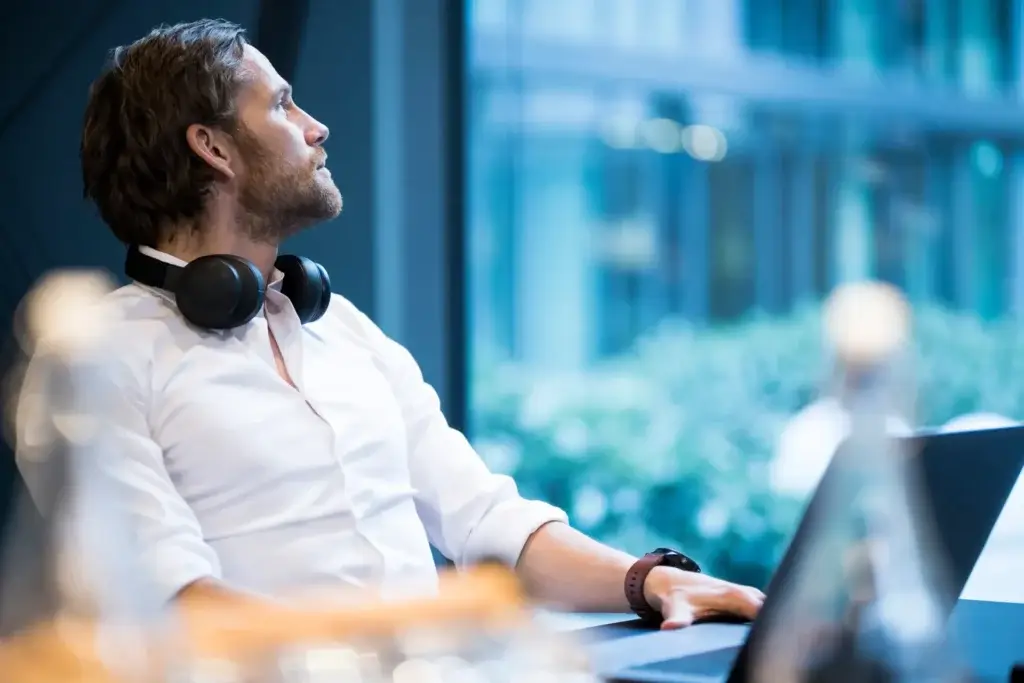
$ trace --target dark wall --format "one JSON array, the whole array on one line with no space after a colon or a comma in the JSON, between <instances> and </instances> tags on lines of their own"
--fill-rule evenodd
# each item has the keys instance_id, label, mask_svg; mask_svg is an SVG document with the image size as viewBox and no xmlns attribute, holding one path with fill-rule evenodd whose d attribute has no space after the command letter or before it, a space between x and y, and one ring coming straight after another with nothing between
<instances>
[{"instance_id":1,"label":"dark wall","mask_svg":"<svg viewBox=\"0 0 1024 683\"><path fill-rule=\"evenodd\" d=\"M330 127L329 149L333 174L346 200L341 217L295 238L286 248L317 258L330 271L333 286L410 347L445 400L448 376L445 353L449 317L447 269L438 259L445 254L446 225L456 218L440 200L448 177L441 159L447 118L439 88L457 82L429 69L446 65L442 53L448 11L459 3L442 0L384 0L310 0L300 33L293 80L298 103ZM34 0L5 11L0 27L0 66L4 82L0 92L0 230L0 339L8 341L5 360L10 360L11 317L24 293L41 274L54 267L100 267L119 274L123 251L81 195L78 147L82 114L89 84L100 70L111 47L132 41L156 25L204 17L222 17L244 25L257 44L261 11L274 4L278 13L289 4L271 0L98 0ZM389 218L386 244L374 244L380 207L392 207L411 183L417 185L401 216ZM0 444L0 512L10 497L16 471L8 447ZM387 161L388 178L380 174L381 139L403 139L401 168ZM268 52L287 50L286 22L278 19L262 25L270 28ZM375 79L399 95L384 105L375 89ZM415 237L415 250L407 254L396 242ZM408 64L416 66L416 80L407 82L402 78ZM396 292L379 298L382 281ZM374 266L383 262L389 270L383 279ZM385 321L374 313L386 307ZM287 54L277 60L287 69Z\"/></svg>"},{"instance_id":2,"label":"dark wall","mask_svg":"<svg viewBox=\"0 0 1024 683\"><path fill-rule=\"evenodd\" d=\"M82 200L77 152L82 112L89 83L99 71L110 47L133 40L155 25L214 15L242 23L255 38L259 3L255 0L123 0L119 2L36 0L4 26L2 61L9 70L17 57L24 66L5 75L0 97L3 126L0 130L0 158L5 160L0 176L3 204L0 216L0 264L6 275L0 293L0 314L5 318L28 285L46 269L63 266L98 266L118 270L122 251L97 217L91 205ZM294 82L300 103L331 128L332 170L346 197L346 210L339 219L297 239L292 248L316 254L329 269L340 290L360 306L373 308L372 278L367 257L371 248L372 203L370 184L372 153L367 133L371 127L370 3L357 0L344 2L313 2Z\"/></svg>"}]
</instances>

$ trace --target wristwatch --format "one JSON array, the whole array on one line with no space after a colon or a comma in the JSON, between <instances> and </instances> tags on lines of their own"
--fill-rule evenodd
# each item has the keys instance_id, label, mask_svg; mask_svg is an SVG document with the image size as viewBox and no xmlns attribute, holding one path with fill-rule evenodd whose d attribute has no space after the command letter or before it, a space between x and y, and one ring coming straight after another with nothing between
<instances>
[{"instance_id":1,"label":"wristwatch","mask_svg":"<svg viewBox=\"0 0 1024 683\"><path fill-rule=\"evenodd\" d=\"M644 585L647 577L651 570L658 566L667 566L690 572L700 573L701 569L694 560L680 552L666 548L657 548L636 561L627 573L625 581L625 594L631 608L641 619L654 622L660 622L662 618L660 614L649 605L644 594Z\"/></svg>"}]
</instances>

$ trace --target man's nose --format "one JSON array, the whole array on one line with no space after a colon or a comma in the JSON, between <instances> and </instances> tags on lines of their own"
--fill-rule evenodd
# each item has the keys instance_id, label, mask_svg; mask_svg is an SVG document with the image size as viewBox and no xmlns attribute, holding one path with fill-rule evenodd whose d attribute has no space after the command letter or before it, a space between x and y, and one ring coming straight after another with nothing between
<instances>
[{"instance_id":1,"label":"man's nose","mask_svg":"<svg viewBox=\"0 0 1024 683\"><path fill-rule=\"evenodd\" d=\"M307 143L313 146L322 146L329 136L329 130L327 126L312 118L312 125L308 128L306 133Z\"/></svg>"}]
</instances>

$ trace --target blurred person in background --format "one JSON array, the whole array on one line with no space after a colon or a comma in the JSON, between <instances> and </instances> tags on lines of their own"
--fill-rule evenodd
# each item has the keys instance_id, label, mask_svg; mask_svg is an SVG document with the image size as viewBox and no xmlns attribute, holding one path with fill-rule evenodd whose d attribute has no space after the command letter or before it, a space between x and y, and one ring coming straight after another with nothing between
<instances>
[{"instance_id":1,"label":"blurred person in background","mask_svg":"<svg viewBox=\"0 0 1024 683\"><path fill-rule=\"evenodd\" d=\"M119 406L113 416L118 465L109 473L128 512L146 565L166 600L261 601L315 588L373 588L386 598L434 591L438 577L430 544L461 568L489 559L514 567L528 592L539 602L574 610L635 611L668 629L720 614L754 618L763 600L762 592L699 573L685 555L660 549L639 560L573 531L561 509L521 498L512 479L490 472L463 435L448 426L436 397L411 355L343 297L333 293L323 317L304 325L283 289L277 249L284 239L342 212L342 197L326 166L328 129L297 105L289 85L231 22L204 20L155 30L127 47L119 47L90 92L80 146L85 191L117 238L148 258L178 269L206 255L232 255L253 265L266 283L265 304L254 318L230 330L206 330L185 320L171 292L134 282L110 295L117 314L118 363L109 376ZM18 415L18 458L31 490L34 436L44 408L24 400Z\"/></svg>"}]
</instances>

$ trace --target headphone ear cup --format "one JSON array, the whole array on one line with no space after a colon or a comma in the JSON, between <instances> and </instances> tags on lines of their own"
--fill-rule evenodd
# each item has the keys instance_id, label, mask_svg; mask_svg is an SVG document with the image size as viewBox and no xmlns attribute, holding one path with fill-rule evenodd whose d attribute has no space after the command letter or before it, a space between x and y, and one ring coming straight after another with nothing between
<instances>
[{"instance_id":1,"label":"headphone ear cup","mask_svg":"<svg viewBox=\"0 0 1024 683\"><path fill-rule=\"evenodd\" d=\"M206 329L221 330L232 329L246 324L258 314L264 303L265 283L259 270L247 260L231 255L212 255L195 259L183 268L175 283L174 292L177 306L183 317L195 326Z\"/></svg>"},{"instance_id":2,"label":"headphone ear cup","mask_svg":"<svg viewBox=\"0 0 1024 683\"><path fill-rule=\"evenodd\" d=\"M309 259L293 255L281 255L275 263L275 267L283 273L282 292L291 302L301 323L305 324L319 318L318 312L321 305L323 283L318 264Z\"/></svg>"},{"instance_id":3,"label":"headphone ear cup","mask_svg":"<svg viewBox=\"0 0 1024 683\"><path fill-rule=\"evenodd\" d=\"M320 301L315 315L311 318L310 322L320 319L327 311L331 301L332 293L329 275L326 270L321 264L317 263L316 266L320 276L322 285Z\"/></svg>"}]
</instances>

